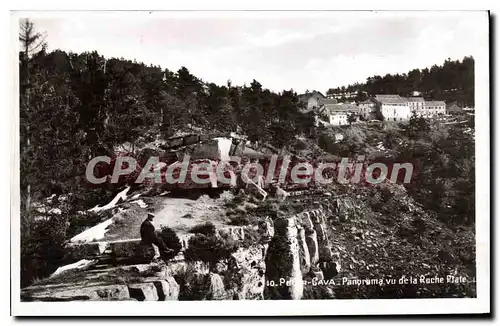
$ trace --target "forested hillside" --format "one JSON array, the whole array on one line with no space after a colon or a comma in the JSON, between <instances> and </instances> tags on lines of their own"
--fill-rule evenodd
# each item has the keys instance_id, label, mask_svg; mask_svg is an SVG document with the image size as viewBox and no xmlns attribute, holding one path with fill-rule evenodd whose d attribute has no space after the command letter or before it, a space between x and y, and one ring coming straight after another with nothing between
<instances>
[{"instance_id":1,"label":"forested hillside","mask_svg":"<svg viewBox=\"0 0 500 326\"><path fill-rule=\"evenodd\" d=\"M369 95L382 94L397 94L405 96L409 95L414 91L420 91L426 99L443 100L447 102L457 101L460 105L467 106L474 106L474 58L470 56L464 57L462 61L457 60L453 61L449 59L445 60L442 65L434 65L430 68L418 69L413 69L407 73L399 74L387 74L383 77L377 75L367 78L366 83L360 83L329 89L326 94L335 94L359 91L358 100L365 100Z\"/></svg>"},{"instance_id":2,"label":"forested hillside","mask_svg":"<svg viewBox=\"0 0 500 326\"><path fill-rule=\"evenodd\" d=\"M200 80L183 67L176 72L123 59L106 59L96 52L77 54L57 50L50 53L40 52L28 60L21 59L21 121L21 148L23 185L32 184L32 196L47 196L53 193L67 193L81 186L78 176L84 175L85 163L93 156L112 153L114 146L127 142L133 143L153 141L158 135L168 137L175 133L197 127L207 131L239 131L248 136L251 141L268 142L279 148L285 146L298 134L307 133L313 121L298 115L298 98L292 90L277 94L266 89L255 79L249 86L218 85Z\"/></svg>"}]
</instances>

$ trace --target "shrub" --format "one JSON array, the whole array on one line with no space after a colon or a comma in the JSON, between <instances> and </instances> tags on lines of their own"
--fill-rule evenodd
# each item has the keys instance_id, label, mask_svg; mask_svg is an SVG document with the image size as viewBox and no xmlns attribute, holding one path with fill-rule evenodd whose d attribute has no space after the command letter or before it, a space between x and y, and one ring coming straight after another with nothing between
<instances>
[{"instance_id":1,"label":"shrub","mask_svg":"<svg viewBox=\"0 0 500 326\"><path fill-rule=\"evenodd\" d=\"M189 260L199 260L208 263L214 264L220 260L229 258L230 255L238 249L237 243L229 239L218 238L215 234L197 234L189 239L188 247L184 254L185 258Z\"/></svg>"},{"instance_id":2,"label":"shrub","mask_svg":"<svg viewBox=\"0 0 500 326\"><path fill-rule=\"evenodd\" d=\"M213 223L209 222L205 222L207 223L204 223L196 225L189 230L189 232L193 233L197 233L207 235L214 235L216 230L216 229Z\"/></svg>"},{"instance_id":3,"label":"shrub","mask_svg":"<svg viewBox=\"0 0 500 326\"><path fill-rule=\"evenodd\" d=\"M32 221L29 225L24 225L21 234L21 287L29 286L34 280L47 277L57 269L61 265L65 254L64 247L67 225L65 217L61 216L55 216L46 220Z\"/></svg>"},{"instance_id":4,"label":"shrub","mask_svg":"<svg viewBox=\"0 0 500 326\"><path fill-rule=\"evenodd\" d=\"M167 248L171 249L174 251L170 253L169 252L169 257L163 257L166 258L172 258L178 254L182 248L182 245L179 238L175 232L170 228L163 226L162 227L159 233L159 236L163 241Z\"/></svg>"},{"instance_id":5,"label":"shrub","mask_svg":"<svg viewBox=\"0 0 500 326\"><path fill-rule=\"evenodd\" d=\"M230 217L229 225L239 226L242 226L249 225L252 223L250 218L247 214L244 214L240 215L235 215Z\"/></svg>"},{"instance_id":6,"label":"shrub","mask_svg":"<svg viewBox=\"0 0 500 326\"><path fill-rule=\"evenodd\" d=\"M230 217L229 225L239 226L258 225L258 224L260 220L257 216L263 215L267 215L265 214L247 213L242 213L244 214L239 213L241 214L236 214Z\"/></svg>"}]
</instances>

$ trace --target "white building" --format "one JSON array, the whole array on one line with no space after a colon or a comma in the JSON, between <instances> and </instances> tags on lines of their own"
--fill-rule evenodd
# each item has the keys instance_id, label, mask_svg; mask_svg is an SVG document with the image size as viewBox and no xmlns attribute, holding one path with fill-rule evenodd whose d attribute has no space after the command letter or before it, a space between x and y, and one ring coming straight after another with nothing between
<instances>
[{"instance_id":1,"label":"white building","mask_svg":"<svg viewBox=\"0 0 500 326\"><path fill-rule=\"evenodd\" d=\"M347 125L348 123L348 112L338 110L340 111L331 111L329 115L329 120L328 122L332 125L337 125L335 126L343 125Z\"/></svg>"},{"instance_id":2,"label":"white building","mask_svg":"<svg viewBox=\"0 0 500 326\"><path fill-rule=\"evenodd\" d=\"M426 101L424 107L423 111L421 115L421 116L426 117L433 117L446 114L446 103L443 101Z\"/></svg>"},{"instance_id":3,"label":"white building","mask_svg":"<svg viewBox=\"0 0 500 326\"><path fill-rule=\"evenodd\" d=\"M359 109L359 113L365 120L372 119L376 110L376 102L370 99L368 99L358 104Z\"/></svg>"},{"instance_id":4,"label":"white building","mask_svg":"<svg viewBox=\"0 0 500 326\"><path fill-rule=\"evenodd\" d=\"M322 117L326 118L326 121L332 125L338 126L345 125L349 124L349 116L353 115L356 116L359 114L359 109L356 105L346 104L341 103L339 104L327 103L322 106L319 113Z\"/></svg>"},{"instance_id":5,"label":"white building","mask_svg":"<svg viewBox=\"0 0 500 326\"><path fill-rule=\"evenodd\" d=\"M377 108L386 121L401 121L408 120L411 116L408 100L400 97L399 95L391 95L376 95L375 100L377 104Z\"/></svg>"},{"instance_id":6,"label":"white building","mask_svg":"<svg viewBox=\"0 0 500 326\"><path fill-rule=\"evenodd\" d=\"M425 101L423 97L410 97L408 98L407 99L411 114L413 114L415 111L417 115L422 115L424 110Z\"/></svg>"}]
</instances>

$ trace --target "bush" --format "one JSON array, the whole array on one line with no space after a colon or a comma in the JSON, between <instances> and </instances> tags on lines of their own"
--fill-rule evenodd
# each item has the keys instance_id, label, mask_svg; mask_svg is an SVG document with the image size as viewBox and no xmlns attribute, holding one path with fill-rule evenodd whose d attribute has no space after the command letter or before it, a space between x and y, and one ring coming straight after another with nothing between
<instances>
[{"instance_id":1,"label":"bush","mask_svg":"<svg viewBox=\"0 0 500 326\"><path fill-rule=\"evenodd\" d=\"M235 213L237 214L231 216L230 219L229 224L232 225L237 226L241 226L258 225L258 224L260 220L257 216L270 214L267 212L266 214L262 214L252 213L244 212L246 213Z\"/></svg>"},{"instance_id":2,"label":"bush","mask_svg":"<svg viewBox=\"0 0 500 326\"><path fill-rule=\"evenodd\" d=\"M243 215L235 215L230 217L230 219L229 224L232 225L237 226L241 226L250 225L252 222L250 216L246 214L241 214Z\"/></svg>"},{"instance_id":3,"label":"bush","mask_svg":"<svg viewBox=\"0 0 500 326\"><path fill-rule=\"evenodd\" d=\"M208 263L214 264L223 259L229 258L231 254L237 250L238 246L236 242L229 239L223 239L218 237L214 234L209 235L205 234L197 234L189 239L188 247L184 253L185 258L188 260L199 260Z\"/></svg>"},{"instance_id":4,"label":"bush","mask_svg":"<svg viewBox=\"0 0 500 326\"><path fill-rule=\"evenodd\" d=\"M196 225L189 230L189 232L194 233L202 234L207 235L214 235L216 230L216 229L213 223L209 222L207 222L205 223Z\"/></svg>"},{"instance_id":5,"label":"bush","mask_svg":"<svg viewBox=\"0 0 500 326\"><path fill-rule=\"evenodd\" d=\"M61 216L55 216L46 220L33 221L28 225L23 225L21 236L21 287L27 286L37 279L45 278L55 271L62 263L65 254L64 247L66 236L66 231L67 225L65 217Z\"/></svg>"},{"instance_id":6,"label":"bush","mask_svg":"<svg viewBox=\"0 0 500 326\"><path fill-rule=\"evenodd\" d=\"M175 232L170 228L163 226L162 227L159 233L159 236L163 241L167 248L174 250L169 255L169 257L163 257L166 258L172 258L176 256L180 251L182 249L182 245L179 238Z\"/></svg>"}]
</instances>

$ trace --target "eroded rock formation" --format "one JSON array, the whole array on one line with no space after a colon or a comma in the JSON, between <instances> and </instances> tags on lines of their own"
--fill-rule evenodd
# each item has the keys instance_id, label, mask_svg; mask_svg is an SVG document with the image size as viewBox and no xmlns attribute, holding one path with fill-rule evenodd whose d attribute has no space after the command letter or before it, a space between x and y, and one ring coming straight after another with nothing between
<instances>
[{"instance_id":1,"label":"eroded rock formation","mask_svg":"<svg viewBox=\"0 0 500 326\"><path fill-rule=\"evenodd\" d=\"M92 269L81 271L68 271L30 287L22 290L23 301L115 300L161 301L168 300L233 300L256 299L301 299L303 295L303 280L331 278L340 272L339 254L332 247L327 231L329 215L336 214L331 209L323 208L273 220L265 216L257 227L231 227L218 229L216 235L224 239L232 239L236 241L244 241L247 233L258 231L258 239L251 238L255 243L238 249L227 258L215 263L204 263L200 261L187 261L183 254L189 243L190 235L180 236L182 248L180 253L166 263L149 263L152 250L141 246L139 239L82 244L78 246L72 245L67 253L73 257L100 259L100 263L93 265ZM123 259L129 260L134 257L134 265L114 266Z\"/></svg>"}]
</instances>

